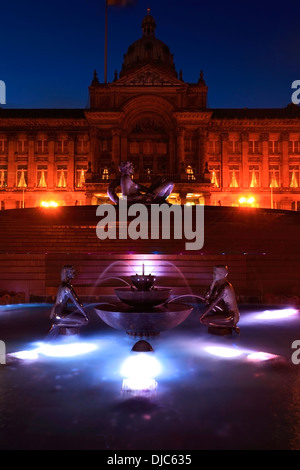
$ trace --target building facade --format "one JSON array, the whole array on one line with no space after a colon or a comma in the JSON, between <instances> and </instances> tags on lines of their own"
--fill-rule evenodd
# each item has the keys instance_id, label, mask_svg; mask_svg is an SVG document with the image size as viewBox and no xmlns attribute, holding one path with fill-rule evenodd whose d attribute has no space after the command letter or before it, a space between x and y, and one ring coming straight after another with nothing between
<instances>
[{"instance_id":1,"label":"building facade","mask_svg":"<svg viewBox=\"0 0 300 470\"><path fill-rule=\"evenodd\" d=\"M142 36L128 47L120 72L116 71L112 83L99 83L96 71L89 89L90 99L89 109L38 109L20 110L0 109L0 209L54 205L98 204L108 202L107 187L110 181L118 178L119 161L128 160L134 162L135 172L134 178L145 184L158 176L165 176L175 182L174 192L170 197L170 202L175 203L268 207L300 211L300 112L298 106L291 104L281 109L211 109L207 107L207 86L201 71L196 83L185 82L181 71L177 73L170 48L155 36L156 24L149 11L142 22Z\"/></svg>"}]
</instances>

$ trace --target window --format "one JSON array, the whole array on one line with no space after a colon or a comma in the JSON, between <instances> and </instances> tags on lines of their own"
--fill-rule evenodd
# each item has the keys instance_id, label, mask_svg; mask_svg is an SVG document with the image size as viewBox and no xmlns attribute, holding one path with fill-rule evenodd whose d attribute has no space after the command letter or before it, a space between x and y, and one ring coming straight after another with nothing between
<instances>
[{"instance_id":1,"label":"window","mask_svg":"<svg viewBox=\"0 0 300 470\"><path fill-rule=\"evenodd\" d=\"M66 188L67 186L67 166L65 165L58 165L57 170L57 187L60 188Z\"/></svg>"},{"instance_id":2,"label":"window","mask_svg":"<svg viewBox=\"0 0 300 470\"><path fill-rule=\"evenodd\" d=\"M165 142L158 142L157 145L157 153L160 155L166 155L167 153L167 143Z\"/></svg>"},{"instance_id":3,"label":"window","mask_svg":"<svg viewBox=\"0 0 300 470\"><path fill-rule=\"evenodd\" d=\"M193 169L191 165L188 165L186 169L187 179L190 180L195 180L195 177Z\"/></svg>"},{"instance_id":4,"label":"window","mask_svg":"<svg viewBox=\"0 0 300 470\"><path fill-rule=\"evenodd\" d=\"M220 142L217 140L212 140L208 141L208 153L212 154L216 154L220 153Z\"/></svg>"},{"instance_id":5,"label":"window","mask_svg":"<svg viewBox=\"0 0 300 470\"><path fill-rule=\"evenodd\" d=\"M196 142L194 138L191 136L189 136L185 138L185 151L188 152L194 152L196 149Z\"/></svg>"},{"instance_id":6,"label":"window","mask_svg":"<svg viewBox=\"0 0 300 470\"><path fill-rule=\"evenodd\" d=\"M41 140L37 140L36 145L36 149L37 153L42 154L48 153L48 141L45 139L39 139Z\"/></svg>"},{"instance_id":7,"label":"window","mask_svg":"<svg viewBox=\"0 0 300 470\"><path fill-rule=\"evenodd\" d=\"M37 187L42 188L46 188L47 186L47 169L48 171L47 165L38 165L37 170Z\"/></svg>"},{"instance_id":8,"label":"window","mask_svg":"<svg viewBox=\"0 0 300 470\"><path fill-rule=\"evenodd\" d=\"M107 152L111 151L111 139L105 138L101 138L99 144L100 148L100 152L106 153Z\"/></svg>"},{"instance_id":9,"label":"window","mask_svg":"<svg viewBox=\"0 0 300 470\"><path fill-rule=\"evenodd\" d=\"M88 142L89 141L81 139L83 140L78 140L76 146L76 150L77 154L87 154L88 152Z\"/></svg>"},{"instance_id":10,"label":"window","mask_svg":"<svg viewBox=\"0 0 300 470\"><path fill-rule=\"evenodd\" d=\"M269 167L269 180L270 182L269 187L272 188L278 188L280 184L280 174L279 165L274 165Z\"/></svg>"},{"instance_id":11,"label":"window","mask_svg":"<svg viewBox=\"0 0 300 470\"><path fill-rule=\"evenodd\" d=\"M0 154L4 154L7 153L8 149L8 143L6 139L0 139Z\"/></svg>"},{"instance_id":12,"label":"window","mask_svg":"<svg viewBox=\"0 0 300 470\"><path fill-rule=\"evenodd\" d=\"M235 188L239 187L239 166L237 165L229 165L229 184L230 188Z\"/></svg>"},{"instance_id":13,"label":"window","mask_svg":"<svg viewBox=\"0 0 300 470\"><path fill-rule=\"evenodd\" d=\"M129 145L129 150L130 154L139 154L139 143L135 141L134 142L130 142Z\"/></svg>"},{"instance_id":14,"label":"window","mask_svg":"<svg viewBox=\"0 0 300 470\"><path fill-rule=\"evenodd\" d=\"M1 210L5 210L5 201L2 200L1 203Z\"/></svg>"},{"instance_id":15,"label":"window","mask_svg":"<svg viewBox=\"0 0 300 470\"><path fill-rule=\"evenodd\" d=\"M105 168L102 171L102 180L108 180L109 178L109 171L107 167L103 167Z\"/></svg>"},{"instance_id":16,"label":"window","mask_svg":"<svg viewBox=\"0 0 300 470\"><path fill-rule=\"evenodd\" d=\"M232 141L228 141L228 153L233 154L237 154L241 153L241 143L240 141L230 140Z\"/></svg>"},{"instance_id":17,"label":"window","mask_svg":"<svg viewBox=\"0 0 300 470\"><path fill-rule=\"evenodd\" d=\"M7 187L7 165L0 165L0 189L3 189Z\"/></svg>"},{"instance_id":18,"label":"window","mask_svg":"<svg viewBox=\"0 0 300 470\"><path fill-rule=\"evenodd\" d=\"M300 142L297 140L291 140L293 141L289 141L289 153L292 154L299 154L300 152Z\"/></svg>"},{"instance_id":19,"label":"window","mask_svg":"<svg viewBox=\"0 0 300 470\"><path fill-rule=\"evenodd\" d=\"M143 152L146 156L147 155L153 154L153 143L150 141L145 141L143 144Z\"/></svg>"},{"instance_id":20,"label":"window","mask_svg":"<svg viewBox=\"0 0 300 470\"><path fill-rule=\"evenodd\" d=\"M68 152L68 140L64 140L62 139L57 141L57 153L62 154L67 154Z\"/></svg>"},{"instance_id":21,"label":"window","mask_svg":"<svg viewBox=\"0 0 300 470\"><path fill-rule=\"evenodd\" d=\"M275 140L271 140L268 142L269 154L279 154L279 141Z\"/></svg>"},{"instance_id":22,"label":"window","mask_svg":"<svg viewBox=\"0 0 300 470\"><path fill-rule=\"evenodd\" d=\"M209 166L209 170L211 174L211 183L214 184L215 189L220 187L220 166L218 165L211 166L213 165Z\"/></svg>"},{"instance_id":23,"label":"window","mask_svg":"<svg viewBox=\"0 0 300 470\"><path fill-rule=\"evenodd\" d=\"M248 144L249 154L256 154L260 152L259 145L259 141L257 140L249 140Z\"/></svg>"},{"instance_id":24,"label":"window","mask_svg":"<svg viewBox=\"0 0 300 470\"><path fill-rule=\"evenodd\" d=\"M17 142L17 153L20 154L27 154L28 152L28 140L24 139L19 139Z\"/></svg>"},{"instance_id":25,"label":"window","mask_svg":"<svg viewBox=\"0 0 300 470\"><path fill-rule=\"evenodd\" d=\"M299 186L299 165L290 165L289 168L289 184L290 188L298 188Z\"/></svg>"},{"instance_id":26,"label":"window","mask_svg":"<svg viewBox=\"0 0 300 470\"><path fill-rule=\"evenodd\" d=\"M87 166L85 165L79 165L81 166L77 166L76 173L76 187L78 188L82 188L85 182L85 174L87 170Z\"/></svg>"},{"instance_id":27,"label":"window","mask_svg":"<svg viewBox=\"0 0 300 470\"><path fill-rule=\"evenodd\" d=\"M250 165L249 168L249 186L252 188L259 187L260 185L260 178L259 165Z\"/></svg>"},{"instance_id":28,"label":"window","mask_svg":"<svg viewBox=\"0 0 300 470\"><path fill-rule=\"evenodd\" d=\"M17 170L17 187L20 188L26 188L27 186L27 165L18 165Z\"/></svg>"}]
</instances>

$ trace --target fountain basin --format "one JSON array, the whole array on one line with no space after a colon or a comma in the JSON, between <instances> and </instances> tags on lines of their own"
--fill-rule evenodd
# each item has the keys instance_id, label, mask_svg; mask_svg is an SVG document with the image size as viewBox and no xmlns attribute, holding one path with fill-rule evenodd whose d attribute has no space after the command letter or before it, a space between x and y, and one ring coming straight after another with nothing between
<instances>
[{"instance_id":1,"label":"fountain basin","mask_svg":"<svg viewBox=\"0 0 300 470\"><path fill-rule=\"evenodd\" d=\"M110 304L102 304L96 307L94 307L97 314L105 323L113 328L120 330L125 330L127 334L135 336L146 337L158 335L161 332L175 327L182 323L190 314L194 308L184 304L174 303L166 305L162 305L154 307L148 310L139 311L139 310L121 302L116 302L114 305Z\"/></svg>"},{"instance_id":2,"label":"fountain basin","mask_svg":"<svg viewBox=\"0 0 300 470\"><path fill-rule=\"evenodd\" d=\"M147 306L147 308L156 306L161 304L167 301L169 297L171 292L171 288L153 288L150 290L137 290L133 288L122 287L115 289L115 293L120 301L134 307L139 308Z\"/></svg>"}]
</instances>

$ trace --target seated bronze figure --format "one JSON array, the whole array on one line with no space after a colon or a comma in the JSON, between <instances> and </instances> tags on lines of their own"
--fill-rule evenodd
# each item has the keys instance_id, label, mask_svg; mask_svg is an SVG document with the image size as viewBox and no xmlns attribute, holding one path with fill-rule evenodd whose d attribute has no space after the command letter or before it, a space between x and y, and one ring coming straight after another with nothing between
<instances>
[{"instance_id":1,"label":"seated bronze figure","mask_svg":"<svg viewBox=\"0 0 300 470\"><path fill-rule=\"evenodd\" d=\"M239 321L240 315L235 294L232 284L227 280L228 270L227 266L222 265L214 266L213 276L213 280L207 291L206 291L204 300L207 305L206 310L200 318L201 323L210 327L231 328L239 334L239 327L236 326Z\"/></svg>"},{"instance_id":2,"label":"seated bronze figure","mask_svg":"<svg viewBox=\"0 0 300 470\"><path fill-rule=\"evenodd\" d=\"M121 174L120 179L110 184L108 188L108 196L110 197L111 201L117 204L119 200L116 190L120 185L122 196L126 196L129 203L133 202L150 203L162 203L170 196L175 184L162 178L160 178L149 187L140 184L132 179L132 175L134 174L134 168L132 163L128 161L120 162L119 169Z\"/></svg>"},{"instance_id":3,"label":"seated bronze figure","mask_svg":"<svg viewBox=\"0 0 300 470\"><path fill-rule=\"evenodd\" d=\"M61 283L58 289L55 303L52 308L50 315L50 318L54 326L69 328L77 328L81 326L86 325L89 321L88 317L83 306L79 300L75 291L71 283L72 280L75 276L75 271L73 267L74 266L66 265L61 269ZM68 308L68 303L70 302L74 305L75 309L72 310Z\"/></svg>"}]
</instances>

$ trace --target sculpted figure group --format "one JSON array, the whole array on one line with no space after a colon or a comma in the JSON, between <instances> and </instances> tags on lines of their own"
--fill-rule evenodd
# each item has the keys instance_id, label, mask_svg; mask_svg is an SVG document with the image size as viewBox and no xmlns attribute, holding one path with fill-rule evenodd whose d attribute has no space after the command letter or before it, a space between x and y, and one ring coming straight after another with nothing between
<instances>
[{"instance_id":1,"label":"sculpted figure group","mask_svg":"<svg viewBox=\"0 0 300 470\"><path fill-rule=\"evenodd\" d=\"M151 203L162 203L169 197L174 187L174 183L163 178L160 178L148 187L145 186L133 180L134 168L132 163L128 161L120 162L119 169L121 175L119 179L109 185L108 190L108 195L112 202L118 203L119 198L116 192L118 186L120 186L122 195L127 197L127 202L139 202L148 204Z\"/></svg>"}]
</instances>

